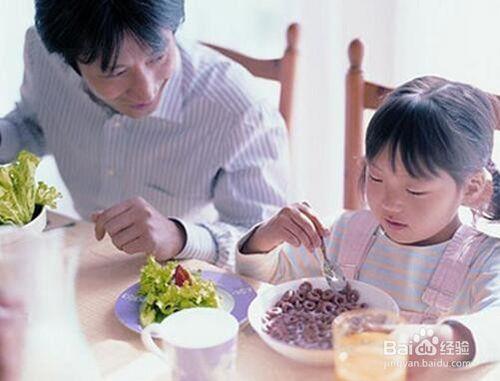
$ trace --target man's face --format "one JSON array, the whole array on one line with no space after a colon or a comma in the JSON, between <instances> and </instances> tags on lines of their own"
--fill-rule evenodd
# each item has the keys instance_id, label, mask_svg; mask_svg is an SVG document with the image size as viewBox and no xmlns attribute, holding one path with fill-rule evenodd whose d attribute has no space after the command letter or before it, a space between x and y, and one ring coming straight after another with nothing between
<instances>
[{"instance_id":1,"label":"man's face","mask_svg":"<svg viewBox=\"0 0 500 381\"><path fill-rule=\"evenodd\" d=\"M438 175L428 179L419 179L409 176L398 154L395 170L392 168L388 149L385 149L378 157L367 165L366 186L366 192L368 204L385 232L393 241L402 244L428 245L442 242L450 238L457 226L458 219L457 210L464 197L464 190L459 188L451 176L443 171L439 171Z\"/></svg>"},{"instance_id":2,"label":"man's face","mask_svg":"<svg viewBox=\"0 0 500 381\"><path fill-rule=\"evenodd\" d=\"M133 118L145 117L155 111L160 101L162 92L167 82L174 72L176 56L175 40L172 31L164 30L166 42L164 51L152 52L149 48L139 45L133 37L128 35L124 37L115 67L105 72L101 71L101 58L90 64L77 63L83 78L92 92L100 99L118 112Z\"/></svg>"}]
</instances>

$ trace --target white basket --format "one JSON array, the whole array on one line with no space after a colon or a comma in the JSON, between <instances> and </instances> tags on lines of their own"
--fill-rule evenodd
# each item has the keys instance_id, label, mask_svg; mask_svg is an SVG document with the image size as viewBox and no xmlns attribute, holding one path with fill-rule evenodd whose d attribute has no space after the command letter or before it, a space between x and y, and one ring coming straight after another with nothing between
<instances>
[{"instance_id":1,"label":"white basket","mask_svg":"<svg viewBox=\"0 0 500 381\"><path fill-rule=\"evenodd\" d=\"M7 225L5 226L0 226L0 243L7 245L15 242L19 240L28 235L36 234L40 233L45 229L47 222L46 211L46 207L42 207L41 211L38 214L34 219L27 224L23 226L19 227Z\"/></svg>"}]
</instances>

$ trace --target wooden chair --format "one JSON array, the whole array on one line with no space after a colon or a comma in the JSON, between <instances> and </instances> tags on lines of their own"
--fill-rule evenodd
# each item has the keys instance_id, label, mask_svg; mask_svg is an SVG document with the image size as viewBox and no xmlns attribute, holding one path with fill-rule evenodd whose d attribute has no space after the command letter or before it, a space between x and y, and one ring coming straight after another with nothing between
<instances>
[{"instance_id":1,"label":"wooden chair","mask_svg":"<svg viewBox=\"0 0 500 381\"><path fill-rule=\"evenodd\" d=\"M372 110L376 110L382 103L386 95L391 92L393 88L377 84L376 83L364 80L362 68L362 64L364 49L362 42L356 38L349 44L348 53L350 65L346 77L346 100L345 129L344 162L344 209L349 209L353 210L363 208L364 203L358 187L362 166L362 159L364 155L364 135L363 114L365 109ZM467 205L473 208L491 197L492 191L492 185L489 181L485 190L479 199L474 201L476 205ZM500 96L495 95L498 100Z\"/></svg>"},{"instance_id":2,"label":"wooden chair","mask_svg":"<svg viewBox=\"0 0 500 381\"><path fill-rule=\"evenodd\" d=\"M279 110L285 121L288 131L291 131L293 96L295 85L296 66L298 55L298 43L300 32L299 24L293 23L288 27L286 35L286 48L282 57L274 59L258 59L244 55L238 52L208 43L203 44L219 52L244 66L248 70L254 75L258 77L280 82L280 91Z\"/></svg>"}]
</instances>

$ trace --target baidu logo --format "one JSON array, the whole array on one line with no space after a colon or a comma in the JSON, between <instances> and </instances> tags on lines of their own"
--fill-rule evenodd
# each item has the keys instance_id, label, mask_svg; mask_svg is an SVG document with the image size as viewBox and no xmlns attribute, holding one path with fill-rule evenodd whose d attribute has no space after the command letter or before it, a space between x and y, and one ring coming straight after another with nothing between
<instances>
[{"instance_id":1,"label":"baidu logo","mask_svg":"<svg viewBox=\"0 0 500 381\"><path fill-rule=\"evenodd\" d=\"M438 337L434 335L432 328L427 330L422 328L419 333L414 335L413 340L409 342L414 345L414 353L417 355L423 355L432 356L438 354L438 347L439 341Z\"/></svg>"},{"instance_id":2,"label":"baidu logo","mask_svg":"<svg viewBox=\"0 0 500 381\"><path fill-rule=\"evenodd\" d=\"M403 337L399 340L384 340L384 355L390 356L399 355L405 355L433 356L437 354L446 355L468 355L470 350L468 341L440 341L432 329L421 328L419 332L411 337Z\"/></svg>"},{"instance_id":3,"label":"baidu logo","mask_svg":"<svg viewBox=\"0 0 500 381\"><path fill-rule=\"evenodd\" d=\"M384 340L384 355L412 355L414 354L419 355L432 356L438 354L439 345L439 341L438 337L434 335L434 330L422 328L418 334L414 334L410 340L408 337L403 340L398 341L390 340Z\"/></svg>"}]
</instances>

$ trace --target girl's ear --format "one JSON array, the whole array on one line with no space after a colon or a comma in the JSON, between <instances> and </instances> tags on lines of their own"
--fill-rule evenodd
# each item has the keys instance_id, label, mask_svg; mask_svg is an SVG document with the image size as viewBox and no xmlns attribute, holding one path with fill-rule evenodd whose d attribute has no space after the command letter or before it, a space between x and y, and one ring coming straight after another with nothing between
<instances>
[{"instance_id":1,"label":"girl's ear","mask_svg":"<svg viewBox=\"0 0 500 381\"><path fill-rule=\"evenodd\" d=\"M469 178L465 184L464 193L463 204L474 208L478 208L482 205L484 200L489 200L489 194L487 195L484 193L489 193L488 190L486 178L484 171L479 171L473 175Z\"/></svg>"}]
</instances>

